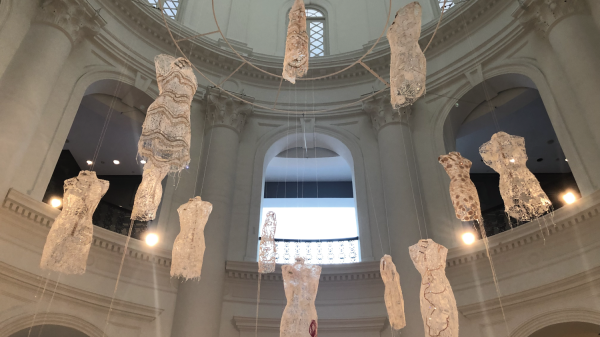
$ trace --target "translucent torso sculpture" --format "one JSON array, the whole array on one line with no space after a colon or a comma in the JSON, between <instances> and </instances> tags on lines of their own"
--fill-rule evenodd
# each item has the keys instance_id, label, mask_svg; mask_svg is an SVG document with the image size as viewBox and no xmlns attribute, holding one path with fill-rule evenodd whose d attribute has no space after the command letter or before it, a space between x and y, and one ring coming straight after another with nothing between
<instances>
[{"instance_id":1,"label":"translucent torso sculpture","mask_svg":"<svg viewBox=\"0 0 600 337\"><path fill-rule=\"evenodd\" d=\"M178 210L180 221L181 230L175 240L172 251L172 257L171 276L180 277L187 279L200 279L205 248L204 229L212 209L212 204L206 201L202 201L200 197L195 197L185 204L181 205Z\"/></svg>"},{"instance_id":2,"label":"translucent torso sculpture","mask_svg":"<svg viewBox=\"0 0 600 337\"><path fill-rule=\"evenodd\" d=\"M320 266L304 264L304 258L297 258L294 264L282 266L282 274L284 282L284 287L287 303L281 320L280 337L312 337L317 336L318 324L317 312L314 303L317 292L321 270Z\"/></svg>"},{"instance_id":3,"label":"translucent torso sculpture","mask_svg":"<svg viewBox=\"0 0 600 337\"><path fill-rule=\"evenodd\" d=\"M308 72L309 50L309 40L307 32L305 6L303 0L295 0L295 1L289 13L289 22L286 41L286 46L282 77L292 83L295 83L296 77L302 77Z\"/></svg>"},{"instance_id":4,"label":"translucent torso sculpture","mask_svg":"<svg viewBox=\"0 0 600 337\"><path fill-rule=\"evenodd\" d=\"M425 91L426 69L426 59L418 43L421 31L421 18L422 10L419 2L414 2L407 5L398 11L394 21L388 29L387 37L390 44L391 54L390 77L391 104L396 109L413 104Z\"/></svg>"},{"instance_id":5,"label":"translucent torso sculpture","mask_svg":"<svg viewBox=\"0 0 600 337\"><path fill-rule=\"evenodd\" d=\"M422 240L409 248L409 254L416 268L422 276L420 295L421 310L425 331L425 337L458 337L459 328L458 323L458 312L454 295L448 280L445 274L447 248L434 242L432 239Z\"/></svg>"},{"instance_id":6,"label":"translucent torso sculpture","mask_svg":"<svg viewBox=\"0 0 600 337\"><path fill-rule=\"evenodd\" d=\"M107 192L109 185L108 181L98 179L94 171L81 171L77 177L66 180L64 184L63 209L53 224L49 233L42 253L41 268L57 271L67 274L83 274L86 269L86 264L93 237L93 229L92 216L103 195Z\"/></svg>"},{"instance_id":7,"label":"translucent torso sculpture","mask_svg":"<svg viewBox=\"0 0 600 337\"><path fill-rule=\"evenodd\" d=\"M390 323L391 327L396 330L401 329L406 326L404 307L404 302L400 282L400 278L395 266L390 255L384 255L380 261L380 270L381 276L385 285L385 291L384 298Z\"/></svg>"},{"instance_id":8,"label":"translucent torso sculpture","mask_svg":"<svg viewBox=\"0 0 600 337\"><path fill-rule=\"evenodd\" d=\"M551 203L535 176L527 169L526 165L527 157L525 147L525 142L523 137L510 135L504 132L498 132L492 136L491 140L480 147L479 150L485 164L489 166L500 174L500 179L499 188L505 204L505 210L507 214L516 219L522 221L528 221L542 215L549 210Z\"/></svg>"},{"instance_id":9,"label":"translucent torso sculpture","mask_svg":"<svg viewBox=\"0 0 600 337\"><path fill-rule=\"evenodd\" d=\"M275 271L276 263L276 245L274 240L277 224L275 212L268 212L261 232L261 237L259 249L259 273L262 274L271 273Z\"/></svg>"},{"instance_id":10,"label":"translucent torso sculpture","mask_svg":"<svg viewBox=\"0 0 600 337\"><path fill-rule=\"evenodd\" d=\"M481 215L479 198L475 186L470 178L470 169L472 165L471 161L463 157L457 152L451 152L447 155L443 155L438 158L439 163L443 165L447 173L451 177L450 190L450 196L458 219L462 221L470 221L479 220Z\"/></svg>"},{"instance_id":11,"label":"translucent torso sculpture","mask_svg":"<svg viewBox=\"0 0 600 337\"><path fill-rule=\"evenodd\" d=\"M171 56L162 54L155 57L155 62L158 86L160 93L158 97L149 107L143 125L142 134L138 143L138 154L148 162L152 161L157 166L168 165L171 172L177 172L183 170L190 160L189 152L191 135L190 126L190 106L197 87L197 81L190 63L184 58L175 58Z\"/></svg>"},{"instance_id":12,"label":"translucent torso sculpture","mask_svg":"<svg viewBox=\"0 0 600 337\"><path fill-rule=\"evenodd\" d=\"M160 203L162 195L162 188L161 181L165 178L169 171L169 167L165 165L161 166L156 166L151 162L147 162L144 166L143 177L142 181L137 191L135 196L131 219L141 221L149 221L155 218L157 209Z\"/></svg>"}]
</instances>

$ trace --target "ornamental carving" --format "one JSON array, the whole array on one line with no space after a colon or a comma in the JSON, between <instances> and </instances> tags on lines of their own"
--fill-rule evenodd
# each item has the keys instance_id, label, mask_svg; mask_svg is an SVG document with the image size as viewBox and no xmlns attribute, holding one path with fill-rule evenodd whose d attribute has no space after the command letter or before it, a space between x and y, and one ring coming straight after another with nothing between
<instances>
[{"instance_id":1,"label":"ornamental carving","mask_svg":"<svg viewBox=\"0 0 600 337\"><path fill-rule=\"evenodd\" d=\"M105 26L106 22L92 6L85 0L43 0L35 19L36 22L41 22L58 27L66 34L73 44L77 43L85 36L94 36L100 32L101 28Z\"/></svg>"},{"instance_id":2,"label":"ornamental carving","mask_svg":"<svg viewBox=\"0 0 600 337\"><path fill-rule=\"evenodd\" d=\"M513 13L514 17L519 18L521 22L525 24L530 23L534 24L536 28L544 33L548 33L555 24L562 19L570 15L580 13L589 13L589 8L584 0L528 0L523 6Z\"/></svg>"},{"instance_id":3,"label":"ornamental carving","mask_svg":"<svg viewBox=\"0 0 600 337\"><path fill-rule=\"evenodd\" d=\"M207 125L211 126L223 126L231 128L240 133L245 125L246 119L253 111L253 106L249 104L233 98L230 96L217 90L211 91L207 94L207 96L209 107L207 119ZM254 98L243 96L243 99L250 102L254 102Z\"/></svg>"},{"instance_id":4,"label":"ornamental carving","mask_svg":"<svg viewBox=\"0 0 600 337\"><path fill-rule=\"evenodd\" d=\"M363 111L369 115L373 126L377 132L383 127L389 124L396 123L402 123L407 124L412 111L410 106L405 107L398 109L393 108L390 102L390 95L385 94L363 102Z\"/></svg>"}]
</instances>

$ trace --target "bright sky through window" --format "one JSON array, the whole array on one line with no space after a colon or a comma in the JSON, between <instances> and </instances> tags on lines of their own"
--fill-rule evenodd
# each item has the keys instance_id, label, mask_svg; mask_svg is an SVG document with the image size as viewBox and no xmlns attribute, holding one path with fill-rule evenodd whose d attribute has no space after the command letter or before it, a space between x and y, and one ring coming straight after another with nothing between
<instances>
[{"instance_id":1,"label":"bright sky through window","mask_svg":"<svg viewBox=\"0 0 600 337\"><path fill-rule=\"evenodd\" d=\"M440 8L444 8L446 10L454 6L455 4L453 0L445 0L447 1L442 0L438 0ZM445 6L444 4L445 1Z\"/></svg>"},{"instance_id":2,"label":"bright sky through window","mask_svg":"<svg viewBox=\"0 0 600 337\"><path fill-rule=\"evenodd\" d=\"M176 17L180 2L180 0L165 0L161 1L163 5L163 9L166 15L174 19L176 18ZM161 0L148 0L149 3L154 6L158 8L159 6L159 1Z\"/></svg>"},{"instance_id":3,"label":"bright sky through window","mask_svg":"<svg viewBox=\"0 0 600 337\"><path fill-rule=\"evenodd\" d=\"M322 12L315 9L308 8L306 9L308 36L309 34L309 49L310 57L321 56L325 56L325 18Z\"/></svg>"}]
</instances>

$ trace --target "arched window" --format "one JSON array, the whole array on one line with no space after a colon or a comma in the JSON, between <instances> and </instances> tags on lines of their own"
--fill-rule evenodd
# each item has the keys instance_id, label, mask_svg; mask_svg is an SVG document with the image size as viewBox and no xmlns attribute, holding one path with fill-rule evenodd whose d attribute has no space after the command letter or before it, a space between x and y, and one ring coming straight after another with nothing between
<instances>
[{"instance_id":1,"label":"arched window","mask_svg":"<svg viewBox=\"0 0 600 337\"><path fill-rule=\"evenodd\" d=\"M309 56L312 57L322 56L326 55L327 51L326 36L326 17L324 13L320 10L315 8L307 7L306 9L307 31L309 38Z\"/></svg>"},{"instance_id":2,"label":"arched window","mask_svg":"<svg viewBox=\"0 0 600 337\"><path fill-rule=\"evenodd\" d=\"M149 3L153 6L157 8L159 8L159 4L162 3L163 9L166 15L173 19L177 19L176 18L180 4L180 0L148 0Z\"/></svg>"}]
</instances>

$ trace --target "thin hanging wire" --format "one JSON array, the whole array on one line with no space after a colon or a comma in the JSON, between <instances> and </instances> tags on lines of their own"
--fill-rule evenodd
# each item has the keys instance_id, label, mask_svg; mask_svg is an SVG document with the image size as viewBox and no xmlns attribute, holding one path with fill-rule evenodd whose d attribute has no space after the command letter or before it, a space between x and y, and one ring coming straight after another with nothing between
<instances>
[{"instance_id":1,"label":"thin hanging wire","mask_svg":"<svg viewBox=\"0 0 600 337\"><path fill-rule=\"evenodd\" d=\"M57 288L59 284L62 274L60 271L59 273L50 301L47 307L46 312L44 316L44 319L39 331L38 336L39 337L42 335L42 332L47 320L48 315L52 304L53 302L54 297L56 293Z\"/></svg>"},{"instance_id":2,"label":"thin hanging wire","mask_svg":"<svg viewBox=\"0 0 600 337\"><path fill-rule=\"evenodd\" d=\"M406 166L409 177L412 194L413 202L415 209L415 213L417 220L418 229L419 229L420 238L423 239L421 228L420 218L418 210L417 203L415 195L415 189L414 189L412 176L411 169L409 165L409 161L406 144L406 140L404 136L404 133L402 125L400 128L401 132L402 142L404 150Z\"/></svg>"},{"instance_id":3,"label":"thin hanging wire","mask_svg":"<svg viewBox=\"0 0 600 337\"><path fill-rule=\"evenodd\" d=\"M413 164L415 169L415 173L417 182L417 190L419 194L419 198L421 207L421 212L423 220L425 230L426 234L426 237L429 238L428 234L427 223L426 217L424 211L424 205L422 195L422 191L420 183L419 172L417 165L417 162L415 154L416 150L414 146L414 143L412 135L411 126L409 125L407 126L409 133L409 140L411 143L411 148L413 160Z\"/></svg>"},{"instance_id":4,"label":"thin hanging wire","mask_svg":"<svg viewBox=\"0 0 600 337\"><path fill-rule=\"evenodd\" d=\"M45 283L40 297L36 305L36 307L28 333L27 337L30 337L33 326L34 326L38 311L42 300L46 290L50 275L51 272L48 272L47 276L45 278ZM44 278L42 278L36 292L36 298L38 293L42 282L43 282Z\"/></svg>"}]
</instances>

